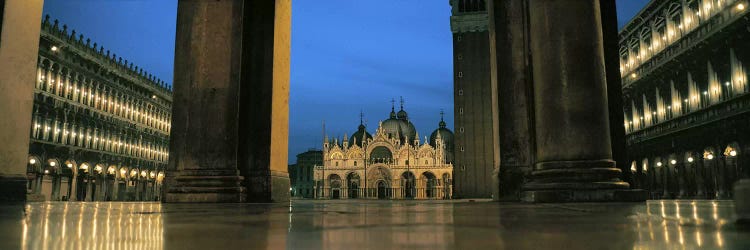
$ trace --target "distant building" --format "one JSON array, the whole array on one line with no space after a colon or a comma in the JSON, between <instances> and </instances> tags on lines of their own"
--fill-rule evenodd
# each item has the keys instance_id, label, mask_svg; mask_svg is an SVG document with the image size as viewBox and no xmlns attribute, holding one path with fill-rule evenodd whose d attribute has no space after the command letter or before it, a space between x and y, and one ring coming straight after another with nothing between
<instances>
[{"instance_id":1,"label":"distant building","mask_svg":"<svg viewBox=\"0 0 750 250\"><path fill-rule=\"evenodd\" d=\"M36 82L27 83L35 85L33 113L28 115L32 121L27 171L29 196L33 200L74 201L147 201L161 199L161 184L169 155L169 137L171 125L172 91L167 84L107 50L65 26L46 17L42 24Z\"/></svg>"},{"instance_id":2,"label":"distant building","mask_svg":"<svg viewBox=\"0 0 750 250\"><path fill-rule=\"evenodd\" d=\"M356 132L350 137L344 135L343 140L336 139L332 141L326 136L323 147L323 164L315 167L314 173L316 198L333 199L352 199L356 198L375 199L448 199L452 197L453 153L451 149L453 144L453 132L446 128L446 123L441 119L439 126L431 135L429 139L425 137L421 142L414 125L409 121L407 112L403 108L403 103L398 114L393 108L388 119L380 122L374 137L366 131L365 125L361 122Z\"/></svg>"},{"instance_id":3,"label":"distant building","mask_svg":"<svg viewBox=\"0 0 750 250\"><path fill-rule=\"evenodd\" d=\"M308 151L297 155L297 160L296 164L290 165L288 171L291 183L293 197L308 198L314 198L314 187L313 170L315 166L323 165L323 151L316 149L309 149Z\"/></svg>"},{"instance_id":4,"label":"distant building","mask_svg":"<svg viewBox=\"0 0 750 250\"><path fill-rule=\"evenodd\" d=\"M740 178L750 176L750 131L750 98L746 66L750 61L750 47L748 2L736 0L653 0L620 31L620 62L624 96L626 137L630 162L636 188L650 190L652 198L727 198L732 196L732 184Z\"/></svg>"},{"instance_id":5,"label":"distant building","mask_svg":"<svg viewBox=\"0 0 750 250\"><path fill-rule=\"evenodd\" d=\"M492 194L492 179L494 168L494 157L495 149L492 138L493 132L493 108L492 103L491 62L488 25L489 21L486 0L451 0L452 14L450 19L453 36L454 82L454 127L456 131L455 138L455 173L456 183L454 196L462 198L490 198Z\"/></svg>"}]
</instances>

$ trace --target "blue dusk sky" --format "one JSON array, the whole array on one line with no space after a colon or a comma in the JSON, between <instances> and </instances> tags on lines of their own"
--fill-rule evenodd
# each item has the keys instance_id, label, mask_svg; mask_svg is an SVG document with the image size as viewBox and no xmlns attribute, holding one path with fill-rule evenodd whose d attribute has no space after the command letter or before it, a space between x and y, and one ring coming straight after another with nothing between
<instances>
[{"instance_id":1,"label":"blue dusk sky","mask_svg":"<svg viewBox=\"0 0 750 250\"><path fill-rule=\"evenodd\" d=\"M332 137L342 137L345 133L352 134L359 124L360 111L364 112L369 131L373 134L379 120L387 119L391 108L391 100L395 98L397 110L400 96L405 99L405 108L422 139L437 128L441 110L446 111L445 119L451 129L453 124L452 37L449 25L450 9L449 0L293 0L292 47L290 106L289 157L290 163L296 162L295 155L311 148L320 148L322 143L322 124L325 120L326 133ZM173 78L174 46L177 0L46 0L43 12L115 53L171 84ZM649 0L617 0L619 24L626 24Z\"/></svg>"}]
</instances>

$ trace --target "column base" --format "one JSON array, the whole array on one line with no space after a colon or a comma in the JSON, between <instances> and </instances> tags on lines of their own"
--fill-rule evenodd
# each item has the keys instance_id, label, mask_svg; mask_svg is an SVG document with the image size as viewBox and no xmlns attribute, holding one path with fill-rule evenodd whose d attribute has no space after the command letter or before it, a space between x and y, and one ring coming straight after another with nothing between
<instances>
[{"instance_id":1,"label":"column base","mask_svg":"<svg viewBox=\"0 0 750 250\"><path fill-rule=\"evenodd\" d=\"M177 172L173 177L167 179L167 186L163 201L166 203L235 203L244 202L246 197L245 190L240 184L243 179L236 171L226 170L185 170Z\"/></svg>"},{"instance_id":2,"label":"column base","mask_svg":"<svg viewBox=\"0 0 750 250\"><path fill-rule=\"evenodd\" d=\"M25 176L6 176L0 175L0 190L2 190L0 193L0 202L23 202L27 200L26 190L27 186L27 180Z\"/></svg>"},{"instance_id":3,"label":"column base","mask_svg":"<svg viewBox=\"0 0 750 250\"><path fill-rule=\"evenodd\" d=\"M744 224L750 224L750 179L742 179L734 184L734 193L735 209L737 216L737 222Z\"/></svg>"},{"instance_id":4,"label":"column base","mask_svg":"<svg viewBox=\"0 0 750 250\"><path fill-rule=\"evenodd\" d=\"M646 190L614 189L608 189L606 190L542 190L524 191L521 198L523 202L544 203L584 202L638 202L645 201L648 197Z\"/></svg>"},{"instance_id":5,"label":"column base","mask_svg":"<svg viewBox=\"0 0 750 250\"><path fill-rule=\"evenodd\" d=\"M613 160L567 161L543 162L537 163L535 169L532 173L532 182L524 184L521 200L525 202L602 202L617 201L626 202L645 201L648 197L647 191L631 189L629 183L619 180L622 173Z\"/></svg>"},{"instance_id":6,"label":"column base","mask_svg":"<svg viewBox=\"0 0 750 250\"><path fill-rule=\"evenodd\" d=\"M288 202L290 199L290 191L291 183L288 174L280 173L276 173L272 171L271 180L271 198L273 202Z\"/></svg>"},{"instance_id":7,"label":"column base","mask_svg":"<svg viewBox=\"0 0 750 250\"><path fill-rule=\"evenodd\" d=\"M257 173L248 177L247 186L249 195L247 201L250 202L288 202L290 199L290 189L291 185L288 173L276 171Z\"/></svg>"}]
</instances>

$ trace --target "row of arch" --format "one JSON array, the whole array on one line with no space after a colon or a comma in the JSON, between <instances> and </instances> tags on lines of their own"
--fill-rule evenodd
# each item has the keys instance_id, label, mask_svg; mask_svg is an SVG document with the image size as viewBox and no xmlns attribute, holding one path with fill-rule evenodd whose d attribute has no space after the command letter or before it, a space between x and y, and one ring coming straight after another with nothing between
<instances>
[{"instance_id":1,"label":"row of arch","mask_svg":"<svg viewBox=\"0 0 750 250\"><path fill-rule=\"evenodd\" d=\"M680 72L675 72L675 77L667 80L661 79L652 79L641 83L639 87L629 90L629 106L625 110L625 124L626 132L634 132L671 119L704 109L713 105L747 94L749 90L747 78L747 73L741 59L747 57L747 51L736 52L732 47L718 54L712 52L713 62L709 60L703 65L698 64L691 68L698 70L684 70ZM714 64L724 66L715 68Z\"/></svg>"},{"instance_id":2,"label":"row of arch","mask_svg":"<svg viewBox=\"0 0 750 250\"><path fill-rule=\"evenodd\" d=\"M73 110L64 108L52 108L42 101L36 101L34 108L34 114L32 118L31 139L69 146L73 146L116 154L163 162L167 161L169 156L168 137L164 135L144 133L130 128L125 124L113 123L103 119L97 119Z\"/></svg>"},{"instance_id":3,"label":"row of arch","mask_svg":"<svg viewBox=\"0 0 750 250\"><path fill-rule=\"evenodd\" d=\"M336 173L327 175L324 181L319 181L315 186L315 190L316 198L329 199L356 199L360 198L367 199L450 199L452 195L452 180L450 174L444 173L440 176L436 176L432 171L424 171L417 178L412 171L404 171L395 178L391 178L390 171L382 167L378 167L371 171L366 181L366 185L359 173L355 172L348 172L344 177Z\"/></svg>"},{"instance_id":4,"label":"row of arch","mask_svg":"<svg viewBox=\"0 0 750 250\"><path fill-rule=\"evenodd\" d=\"M633 174L633 187L648 190L652 199L727 199L733 197L732 186L737 180L748 177L750 172L747 160L750 160L747 149L743 150L738 143L731 143L723 147L709 147L661 155L651 155L631 162L631 170Z\"/></svg>"},{"instance_id":5,"label":"row of arch","mask_svg":"<svg viewBox=\"0 0 750 250\"><path fill-rule=\"evenodd\" d=\"M635 27L626 27L625 37L621 37L620 46L620 69L622 77L627 77L633 74L637 69L663 50L720 13L727 11L732 15L743 15L747 4L741 0L671 0L662 8L654 11L662 13L644 13L633 21L640 24ZM651 20L642 20L643 16L649 16Z\"/></svg>"},{"instance_id":6,"label":"row of arch","mask_svg":"<svg viewBox=\"0 0 750 250\"><path fill-rule=\"evenodd\" d=\"M56 158L44 158L38 155L30 155L27 167L27 193L38 196L37 200L62 201L153 201L160 200L161 187L165 174L162 167L150 166L125 166L121 164L112 164L104 162L96 162L90 161L78 162L73 159L63 160Z\"/></svg>"},{"instance_id":7,"label":"row of arch","mask_svg":"<svg viewBox=\"0 0 750 250\"><path fill-rule=\"evenodd\" d=\"M77 73L61 64L41 56L39 57L38 78L36 85L37 90L46 92L59 97L109 115L156 130L164 134L168 134L171 128L171 104L165 101L156 101L160 99L155 95L147 97L138 95L134 91L128 90L111 83L103 83L82 73Z\"/></svg>"}]
</instances>

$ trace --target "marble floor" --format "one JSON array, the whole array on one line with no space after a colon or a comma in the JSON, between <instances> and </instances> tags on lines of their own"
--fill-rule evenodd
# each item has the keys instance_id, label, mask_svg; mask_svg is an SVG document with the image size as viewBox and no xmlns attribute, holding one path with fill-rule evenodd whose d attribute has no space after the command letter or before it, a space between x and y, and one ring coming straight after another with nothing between
<instances>
[{"instance_id":1,"label":"marble floor","mask_svg":"<svg viewBox=\"0 0 750 250\"><path fill-rule=\"evenodd\" d=\"M0 205L0 249L750 249L750 227L734 224L733 203L729 201L650 201L646 203L566 204L543 204L499 203L484 201L320 201L296 200L286 204L171 204L149 203L31 203L24 205Z\"/></svg>"}]
</instances>

